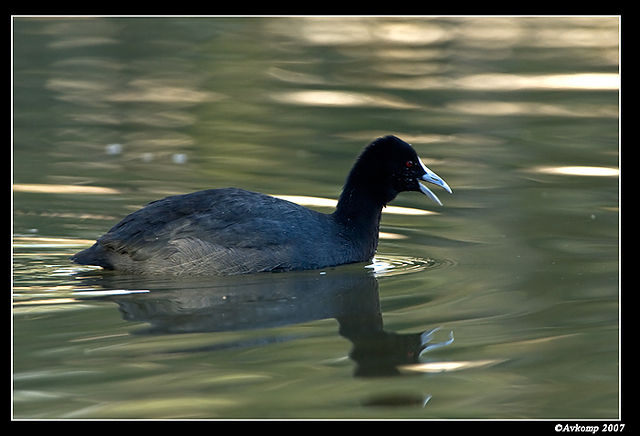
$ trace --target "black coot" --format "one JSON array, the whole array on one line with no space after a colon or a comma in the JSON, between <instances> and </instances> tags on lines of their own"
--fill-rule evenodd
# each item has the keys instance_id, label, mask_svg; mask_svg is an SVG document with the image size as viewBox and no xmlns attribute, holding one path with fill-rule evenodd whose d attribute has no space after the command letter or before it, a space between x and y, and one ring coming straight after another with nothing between
<instances>
[{"instance_id":1,"label":"black coot","mask_svg":"<svg viewBox=\"0 0 640 436\"><path fill-rule=\"evenodd\" d=\"M222 275L291 270L306 270L371 260L376 250L382 209L402 191L419 191L440 204L439 198L418 180L426 181L452 192L446 182L426 167L409 144L392 135L375 140L364 149L349 174L335 211L331 214L323 214L291 202L266 195L234 188L214 189L168 197L151 203L126 217L100 238L93 246L74 255L71 259L78 264L95 265L132 274L207 275Z\"/></svg>"}]
</instances>

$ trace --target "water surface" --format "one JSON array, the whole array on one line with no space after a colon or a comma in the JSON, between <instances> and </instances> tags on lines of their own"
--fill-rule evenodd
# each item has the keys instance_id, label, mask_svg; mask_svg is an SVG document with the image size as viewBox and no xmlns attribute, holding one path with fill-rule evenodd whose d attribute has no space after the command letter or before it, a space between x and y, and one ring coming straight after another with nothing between
<instances>
[{"instance_id":1,"label":"water surface","mask_svg":"<svg viewBox=\"0 0 640 436\"><path fill-rule=\"evenodd\" d=\"M619 417L619 37L619 18L300 18L17 18L13 20L13 412L14 418L333 418L614 419ZM412 143L426 164L448 182L454 194L439 193L443 208L414 193L402 193L383 216L381 242L373 265L361 264L316 271L227 278L130 278L69 263L69 256L91 244L121 218L150 201L172 194L229 186L291 197L328 213L357 154L372 139L390 132Z\"/></svg>"}]
</instances>

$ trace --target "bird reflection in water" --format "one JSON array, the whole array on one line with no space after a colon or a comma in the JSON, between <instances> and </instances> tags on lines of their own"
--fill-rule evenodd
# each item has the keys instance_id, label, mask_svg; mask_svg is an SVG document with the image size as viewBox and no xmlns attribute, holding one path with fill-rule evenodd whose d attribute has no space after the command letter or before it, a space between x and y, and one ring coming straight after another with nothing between
<instances>
[{"instance_id":1,"label":"bird reflection in water","mask_svg":"<svg viewBox=\"0 0 640 436\"><path fill-rule=\"evenodd\" d=\"M135 334L170 334L256 330L310 322L316 320L335 318L339 324L339 334L351 342L352 346L349 356L355 363L354 377L396 376L401 374L401 367L418 363L420 357L425 351L450 344L454 340L452 335L444 342L434 342L434 334L438 329L415 333L393 333L384 330L378 290L378 281L374 273L359 264L317 271L274 273L207 278L196 277L165 280L138 276L129 276L110 273L84 277L85 285L94 288L139 290L135 292L108 293L106 297L90 297L105 299L117 303L125 320L148 323L147 327L137 330ZM175 352L213 351L223 348L257 346L256 339L206 347L183 349ZM291 340L287 337L274 340ZM261 344L270 341L263 338ZM139 292L142 288L150 292Z\"/></svg>"}]
</instances>

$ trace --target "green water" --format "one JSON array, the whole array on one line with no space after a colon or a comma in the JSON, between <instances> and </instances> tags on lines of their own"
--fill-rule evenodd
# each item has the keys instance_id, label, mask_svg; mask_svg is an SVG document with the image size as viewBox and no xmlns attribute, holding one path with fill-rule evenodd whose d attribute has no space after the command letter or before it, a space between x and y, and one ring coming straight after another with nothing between
<instances>
[{"instance_id":1,"label":"green water","mask_svg":"<svg viewBox=\"0 0 640 436\"><path fill-rule=\"evenodd\" d=\"M556 18L284 18L14 18L13 23L13 418L326 418L617 419L620 407L619 156L619 19L614 17ZM420 215L384 213L375 265L353 265L320 271L224 279L138 279L108 274L71 264L67 257L87 246L129 212L166 195L228 185L273 194L336 199L355 156L372 139L391 132L412 143L425 163L451 185L454 195L438 192L443 208L416 193L402 193L392 205L432 212ZM416 337L437 327L430 344L453 342L417 356Z\"/></svg>"}]
</instances>

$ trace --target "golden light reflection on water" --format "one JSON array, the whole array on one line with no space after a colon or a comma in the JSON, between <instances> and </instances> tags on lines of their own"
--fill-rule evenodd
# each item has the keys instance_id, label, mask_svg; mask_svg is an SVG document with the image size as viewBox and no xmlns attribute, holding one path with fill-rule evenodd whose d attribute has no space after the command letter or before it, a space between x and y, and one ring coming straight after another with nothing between
<instances>
[{"instance_id":1,"label":"golden light reflection on water","mask_svg":"<svg viewBox=\"0 0 640 436\"><path fill-rule=\"evenodd\" d=\"M97 186L77 185L40 184L13 184L13 192L45 193L66 194L80 194L103 195L120 194L118 190L111 188Z\"/></svg>"},{"instance_id":2,"label":"golden light reflection on water","mask_svg":"<svg viewBox=\"0 0 640 436\"><path fill-rule=\"evenodd\" d=\"M469 75L453 81L457 87L470 90L504 90L504 91L525 89L534 90L571 89L614 90L619 88L619 75L612 73L593 73L524 75L497 73Z\"/></svg>"},{"instance_id":3,"label":"golden light reflection on water","mask_svg":"<svg viewBox=\"0 0 640 436\"><path fill-rule=\"evenodd\" d=\"M385 79L378 82L379 86L387 88L419 90L423 89L436 90L453 89L475 91L560 90L619 90L619 74L608 73L545 75L493 74L470 75L458 78L452 78L431 75L400 78ZM300 90L276 92L271 94L271 99L279 103L310 106L377 107L395 109L416 109L420 106L393 96L330 90ZM471 106L472 113L527 113L553 115L617 116L617 107L607 107L567 108L550 104L522 102L482 102L474 104L455 102L456 107L463 108ZM472 109L480 104L484 106L478 111Z\"/></svg>"},{"instance_id":4,"label":"golden light reflection on water","mask_svg":"<svg viewBox=\"0 0 640 436\"><path fill-rule=\"evenodd\" d=\"M528 90L615 90L619 89L619 74L613 73L592 73L527 75L502 73L487 73L485 74L474 74L453 78L442 76L421 76L402 78L392 78L379 81L378 86L396 89L433 90L449 90L454 89L474 91L505 91Z\"/></svg>"},{"instance_id":5,"label":"golden light reflection on water","mask_svg":"<svg viewBox=\"0 0 640 436\"><path fill-rule=\"evenodd\" d=\"M552 104L536 102L516 101L494 101L469 100L465 101L457 101L449 103L446 107L456 112L473 115L500 116L553 116L576 117L592 117L615 118L619 117L619 109L617 105L612 105L590 104L585 103L573 105Z\"/></svg>"},{"instance_id":6,"label":"golden light reflection on water","mask_svg":"<svg viewBox=\"0 0 640 436\"><path fill-rule=\"evenodd\" d=\"M422 45L450 38L445 27L432 22L427 26L423 20L390 19L371 17L296 17L273 20L270 24L270 31L285 34L307 44L314 45L344 45L365 44L377 42L382 42L406 45Z\"/></svg>"},{"instance_id":7,"label":"golden light reflection on water","mask_svg":"<svg viewBox=\"0 0 640 436\"><path fill-rule=\"evenodd\" d=\"M615 168L590 166L560 166L556 167L548 166L540 166L542 167L537 167L532 170L534 172L548 174L560 175L602 177L619 177L619 169Z\"/></svg>"},{"instance_id":8,"label":"golden light reflection on water","mask_svg":"<svg viewBox=\"0 0 640 436\"><path fill-rule=\"evenodd\" d=\"M177 84L165 83L161 80L139 79L130 84L132 90L116 92L105 97L106 100L116 102L139 102L162 103L193 104L216 101L224 97L220 94L207 91L192 89L185 86L185 83L175 83Z\"/></svg>"},{"instance_id":9,"label":"golden light reflection on water","mask_svg":"<svg viewBox=\"0 0 640 436\"><path fill-rule=\"evenodd\" d=\"M54 238L48 237L28 236L20 237L22 236L13 236L13 247L44 248L54 248L71 247L89 245L93 244L96 241L84 239ZM38 255L58 255L58 253L38 253Z\"/></svg>"},{"instance_id":10,"label":"golden light reflection on water","mask_svg":"<svg viewBox=\"0 0 640 436\"><path fill-rule=\"evenodd\" d=\"M615 91L619 89L620 80L618 74L608 73L586 74L536 75L494 74L478 74L455 78L449 78L444 76L422 75L412 77L384 79L377 82L379 87L394 89L429 90L506 91L530 90L535 91L558 90L606 90ZM273 101L285 104L308 106L373 107L395 109L418 109L419 105L395 96L369 93L362 93L332 90L300 90L273 92L270 96ZM535 102L473 101L453 101L448 107L464 113L495 115L525 114L530 115L573 116L595 116L618 117L618 106L586 105L572 107L563 105Z\"/></svg>"},{"instance_id":11,"label":"golden light reflection on water","mask_svg":"<svg viewBox=\"0 0 640 436\"><path fill-rule=\"evenodd\" d=\"M617 28L619 20L617 16L597 17L385 17L299 17L275 19L270 23L269 30L296 38L307 44L320 45L350 45L372 43L380 43L404 45L423 45L449 41L455 38L470 47L492 48L508 48L516 45L554 47L614 47L618 41Z\"/></svg>"},{"instance_id":12,"label":"golden light reflection on water","mask_svg":"<svg viewBox=\"0 0 640 436\"><path fill-rule=\"evenodd\" d=\"M407 371L425 373L437 373L455 371L467 369L491 366L506 361L503 359L496 359L492 360L464 361L453 361L431 362L412 365L406 365L399 367L402 369Z\"/></svg>"},{"instance_id":13,"label":"golden light reflection on water","mask_svg":"<svg viewBox=\"0 0 640 436\"><path fill-rule=\"evenodd\" d=\"M352 92L334 91L311 90L309 91L285 91L271 94L271 98L277 102L290 104L312 106L331 106L354 107L376 107L396 109L414 109L419 107L396 97Z\"/></svg>"}]
</instances>

